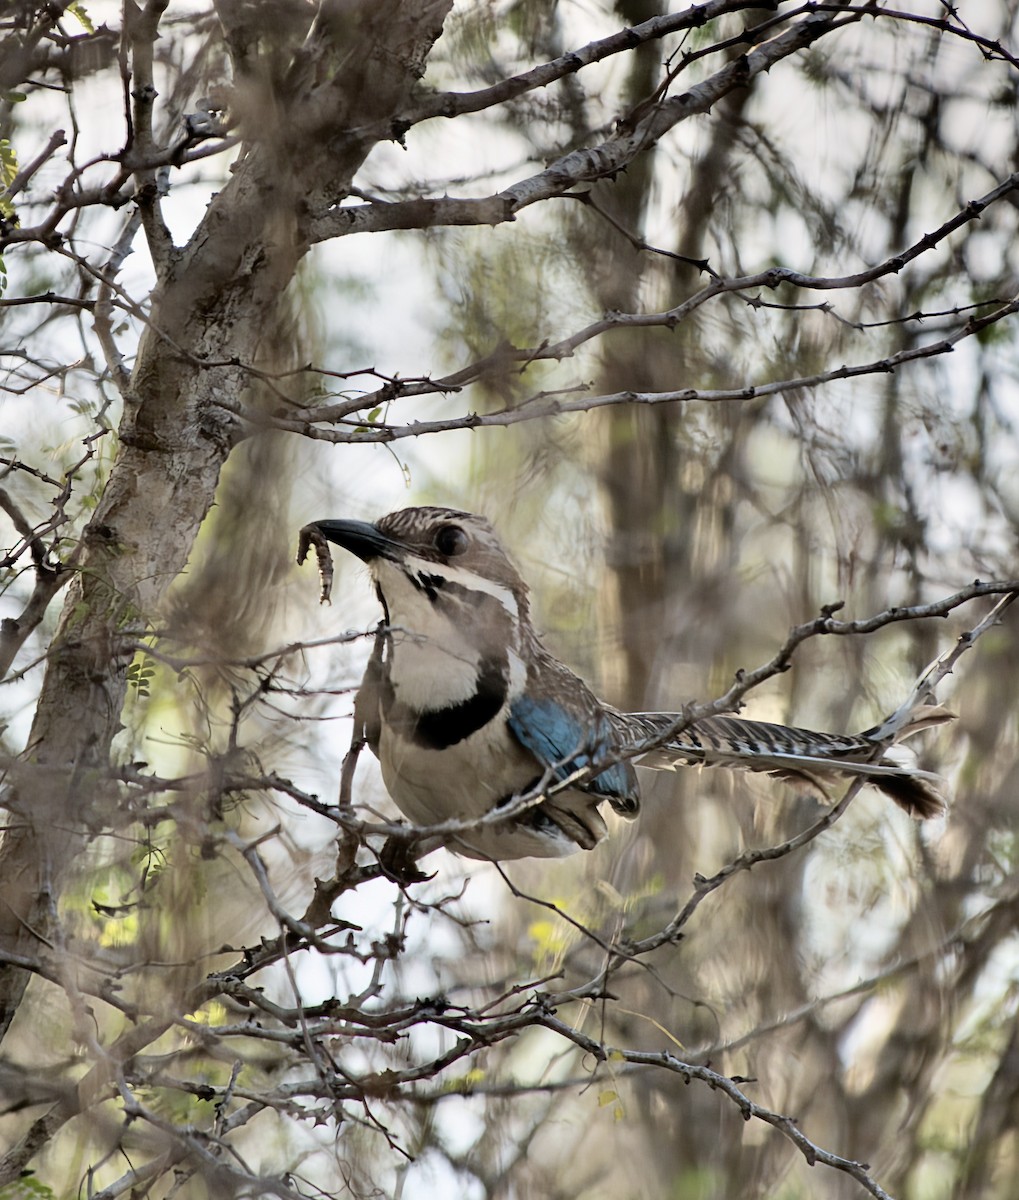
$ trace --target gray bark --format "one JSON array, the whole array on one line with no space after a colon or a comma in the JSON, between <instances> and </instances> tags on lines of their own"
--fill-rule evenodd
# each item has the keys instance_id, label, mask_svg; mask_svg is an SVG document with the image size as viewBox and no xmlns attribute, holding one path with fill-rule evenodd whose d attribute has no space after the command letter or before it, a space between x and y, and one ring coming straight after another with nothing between
<instances>
[{"instance_id":1,"label":"gray bark","mask_svg":"<svg viewBox=\"0 0 1019 1200\"><path fill-rule=\"evenodd\" d=\"M452 1L424 0L414 3L360 1L323 5L314 27L292 59L280 68L252 61L250 40L234 55L240 93L252 106L246 147L228 184L215 196L191 241L180 250L171 246L154 207L145 211L145 225L159 274L149 322L125 391L118 455L89 526L52 647L26 757L15 782L14 818L0 850L0 952L15 958L35 954L58 938L57 909L70 867L103 822L102 807L116 802L104 780L124 701L131 654L124 636L157 614L168 587L184 567L231 448L244 433L222 402L236 403L266 326L309 245L307 222L341 197L373 143L390 135L390 121L408 98ZM0 1037L5 1034L22 1000L29 973L7 961L0 964Z\"/></svg>"}]
</instances>

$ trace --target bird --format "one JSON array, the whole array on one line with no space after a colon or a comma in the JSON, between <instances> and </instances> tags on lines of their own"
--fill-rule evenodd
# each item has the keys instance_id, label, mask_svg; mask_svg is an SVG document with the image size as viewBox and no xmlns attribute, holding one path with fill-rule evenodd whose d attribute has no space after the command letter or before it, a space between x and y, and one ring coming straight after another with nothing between
<instances>
[{"instance_id":1,"label":"bird","mask_svg":"<svg viewBox=\"0 0 1019 1200\"><path fill-rule=\"evenodd\" d=\"M383 611L376 646L355 699L355 718L379 764L386 789L402 813L417 829L457 822L442 844L468 858L503 861L527 857L554 858L593 848L608 834L603 807L632 820L642 803L635 763L660 770L697 765L765 772L815 790L840 777L864 777L917 819L938 816L945 806L938 777L888 758L876 728L851 737L724 715L685 719L681 712L622 712L599 699L583 680L546 648L532 623L528 586L487 518L449 507L406 507L372 522L349 519L315 521L306 527L320 548L324 538L366 563Z\"/></svg>"}]
</instances>

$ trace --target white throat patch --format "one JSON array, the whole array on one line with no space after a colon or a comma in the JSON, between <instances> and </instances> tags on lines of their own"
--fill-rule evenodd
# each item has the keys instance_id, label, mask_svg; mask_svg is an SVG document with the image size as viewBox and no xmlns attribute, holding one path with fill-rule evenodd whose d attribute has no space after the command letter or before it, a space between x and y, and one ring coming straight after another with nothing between
<instances>
[{"instance_id":1,"label":"white throat patch","mask_svg":"<svg viewBox=\"0 0 1019 1200\"><path fill-rule=\"evenodd\" d=\"M485 641L463 626L471 620L471 602L458 598L454 590L447 599L439 593L437 600L429 596L428 577L437 577L456 588L494 598L504 608L512 624L516 623L519 608L511 589L468 572L409 555L405 567L380 558L370 565L387 605L391 630L390 682L399 701L418 712L439 709L470 699L476 692L482 657L479 647ZM407 570L411 571L417 580L408 579Z\"/></svg>"}]
</instances>

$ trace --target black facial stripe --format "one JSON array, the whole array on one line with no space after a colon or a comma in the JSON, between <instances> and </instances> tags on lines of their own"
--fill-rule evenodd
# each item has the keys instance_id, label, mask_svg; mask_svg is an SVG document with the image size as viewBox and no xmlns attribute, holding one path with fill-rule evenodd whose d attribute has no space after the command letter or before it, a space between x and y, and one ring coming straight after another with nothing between
<instances>
[{"instance_id":1,"label":"black facial stripe","mask_svg":"<svg viewBox=\"0 0 1019 1200\"><path fill-rule=\"evenodd\" d=\"M499 711L505 702L508 686L507 658L484 658L480 665L477 689L474 695L457 704L419 714L414 722L411 735L417 744L427 749L442 750L465 739L488 723Z\"/></svg>"},{"instance_id":2,"label":"black facial stripe","mask_svg":"<svg viewBox=\"0 0 1019 1200\"><path fill-rule=\"evenodd\" d=\"M474 598L476 603L478 597L488 597L488 593L480 589L473 589L462 583L453 581L439 574L421 571L407 576L413 586L424 593L432 603L436 602L440 590L447 596L454 596L460 599L469 599Z\"/></svg>"},{"instance_id":3,"label":"black facial stripe","mask_svg":"<svg viewBox=\"0 0 1019 1200\"><path fill-rule=\"evenodd\" d=\"M442 575L421 572L410 576L411 581L415 587L424 592L432 604L436 601L438 591L449 583Z\"/></svg>"}]
</instances>

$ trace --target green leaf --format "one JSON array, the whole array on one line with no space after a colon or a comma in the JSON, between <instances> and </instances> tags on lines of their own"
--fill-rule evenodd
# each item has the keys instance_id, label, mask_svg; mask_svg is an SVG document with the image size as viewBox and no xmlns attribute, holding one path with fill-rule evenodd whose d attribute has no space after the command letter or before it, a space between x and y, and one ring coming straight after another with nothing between
<instances>
[{"instance_id":1,"label":"green leaf","mask_svg":"<svg viewBox=\"0 0 1019 1200\"><path fill-rule=\"evenodd\" d=\"M84 7L81 3L76 2L68 5L67 10L79 23L87 32L91 34L95 33L95 28L92 21Z\"/></svg>"},{"instance_id":2,"label":"green leaf","mask_svg":"<svg viewBox=\"0 0 1019 1200\"><path fill-rule=\"evenodd\" d=\"M150 683L156 672L156 666L153 660L146 655L142 655L129 665L126 678L129 688L133 689L140 698L148 698L150 694Z\"/></svg>"},{"instance_id":3,"label":"green leaf","mask_svg":"<svg viewBox=\"0 0 1019 1200\"><path fill-rule=\"evenodd\" d=\"M0 1189L0 1200L35 1200L40 1197L46 1200L55 1200L56 1194L49 1186L43 1183L31 1173L27 1173L18 1180Z\"/></svg>"},{"instance_id":4,"label":"green leaf","mask_svg":"<svg viewBox=\"0 0 1019 1200\"><path fill-rule=\"evenodd\" d=\"M0 192L5 192L16 176L18 171L17 153L8 138L1 138L0 143ZM13 221L18 220L15 205L4 194L0 194L0 217ZM0 274L6 275L6 268L1 268ZM0 282L1 289L4 282Z\"/></svg>"}]
</instances>

